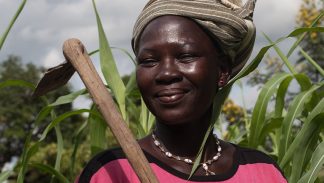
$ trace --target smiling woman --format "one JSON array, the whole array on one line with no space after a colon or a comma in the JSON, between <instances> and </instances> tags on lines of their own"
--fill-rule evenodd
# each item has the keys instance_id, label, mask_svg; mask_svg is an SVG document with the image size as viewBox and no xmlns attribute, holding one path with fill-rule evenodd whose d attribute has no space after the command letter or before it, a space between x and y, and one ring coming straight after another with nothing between
<instances>
[{"instance_id":1,"label":"smiling woman","mask_svg":"<svg viewBox=\"0 0 324 183\"><path fill-rule=\"evenodd\" d=\"M238 182L242 183L259 182L287 182L275 162L268 156L256 150L244 148L221 140L210 133L204 147L199 165L193 176L188 179L198 152L211 121L213 101L219 89L225 86L230 78L234 76L243 66L249 57L254 43L255 33L252 17L255 2L250 0L244 6L236 1L201 0L197 1L187 0L150 0L135 24L132 44L138 62L136 71L137 83L145 103L156 118L156 128L153 133L142 139L139 142L160 182L224 182L229 183ZM91 160L79 178L78 182L140 182L120 149L104 151Z\"/></svg>"}]
</instances>

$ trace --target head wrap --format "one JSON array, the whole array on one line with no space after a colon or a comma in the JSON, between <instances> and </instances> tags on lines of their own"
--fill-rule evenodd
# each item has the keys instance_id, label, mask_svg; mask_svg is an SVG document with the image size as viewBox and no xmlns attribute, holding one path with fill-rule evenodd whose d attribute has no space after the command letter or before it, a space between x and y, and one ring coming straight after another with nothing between
<instances>
[{"instance_id":1,"label":"head wrap","mask_svg":"<svg viewBox=\"0 0 324 183\"><path fill-rule=\"evenodd\" d=\"M132 43L132 47L135 53L136 52L140 35L148 23L159 16L168 15L176 15L190 18L199 24L204 28L211 33L212 38L219 44L223 52L231 57L232 63L232 77L240 71L247 61L251 54L255 39L255 27L252 21L252 18L255 5L255 0L248 0L243 6L240 0L150 0L146 5L136 21L133 32Z\"/></svg>"}]
</instances>

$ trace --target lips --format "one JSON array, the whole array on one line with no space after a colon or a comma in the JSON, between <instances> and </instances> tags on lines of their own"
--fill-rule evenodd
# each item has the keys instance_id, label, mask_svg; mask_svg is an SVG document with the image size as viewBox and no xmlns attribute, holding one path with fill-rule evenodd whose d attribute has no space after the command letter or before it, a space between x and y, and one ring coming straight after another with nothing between
<instances>
[{"instance_id":1,"label":"lips","mask_svg":"<svg viewBox=\"0 0 324 183\"><path fill-rule=\"evenodd\" d=\"M171 89L165 89L161 90L155 94L156 97L161 103L166 104L173 104L181 100L181 99L190 91L186 89L173 88Z\"/></svg>"}]
</instances>

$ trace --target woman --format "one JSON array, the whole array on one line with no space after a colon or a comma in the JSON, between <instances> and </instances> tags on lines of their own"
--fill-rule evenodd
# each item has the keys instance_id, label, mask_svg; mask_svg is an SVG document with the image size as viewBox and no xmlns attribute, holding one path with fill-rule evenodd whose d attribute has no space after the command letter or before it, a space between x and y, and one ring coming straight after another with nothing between
<instances>
[{"instance_id":1,"label":"woman","mask_svg":"<svg viewBox=\"0 0 324 183\"><path fill-rule=\"evenodd\" d=\"M233 4L227 1L207 0L194 1L190 0L152 0L144 8L135 25L132 44L138 63L136 71L138 87L147 106L156 118L156 128L152 134L138 141L160 182L238 182L242 183L261 182L286 182L284 177L272 159L259 151L243 148L227 142L222 141L210 133L205 145L199 167L192 177L188 180L193 164L207 130L210 125L214 98L219 89L225 86L229 79L241 69L250 55L255 36L255 29L251 20L255 1L249 1L243 7L240 3ZM92 159L79 178L79 182L140 182L128 163L120 148L103 152Z\"/></svg>"}]
</instances>

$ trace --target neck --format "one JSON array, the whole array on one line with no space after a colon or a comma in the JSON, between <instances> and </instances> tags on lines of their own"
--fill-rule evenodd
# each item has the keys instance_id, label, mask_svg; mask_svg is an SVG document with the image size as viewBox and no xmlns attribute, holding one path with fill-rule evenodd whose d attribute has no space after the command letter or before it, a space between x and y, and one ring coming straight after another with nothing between
<instances>
[{"instance_id":1,"label":"neck","mask_svg":"<svg viewBox=\"0 0 324 183\"><path fill-rule=\"evenodd\" d=\"M210 121L210 114L207 118L201 119L197 121L189 122L182 125L165 125L165 123L157 121L156 132L155 132L157 136L160 140L163 145L167 148L167 150L174 154L179 156L195 158L199 150L205 136L205 134L209 127ZM206 143L205 147L210 147L210 150L207 149L203 150L207 152L203 158L208 155L210 151L211 155L215 149L215 140L213 137L212 133L210 133Z\"/></svg>"}]
</instances>

